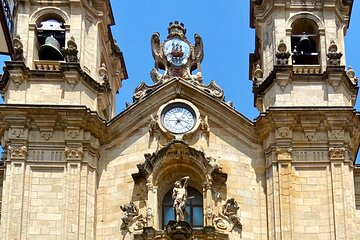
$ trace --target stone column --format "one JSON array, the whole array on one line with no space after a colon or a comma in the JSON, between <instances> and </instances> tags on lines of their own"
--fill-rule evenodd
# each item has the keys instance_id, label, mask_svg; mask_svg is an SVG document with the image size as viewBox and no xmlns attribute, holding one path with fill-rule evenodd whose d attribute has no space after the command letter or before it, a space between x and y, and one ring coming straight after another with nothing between
<instances>
[{"instance_id":1,"label":"stone column","mask_svg":"<svg viewBox=\"0 0 360 240\"><path fill-rule=\"evenodd\" d=\"M67 164L66 166L67 170L66 181L67 187L65 199L67 203L65 213L65 227L64 232L67 239L77 239L79 235L79 227L80 195L80 182L81 166L81 162L83 158L83 150L81 146L66 146L65 149L65 153Z\"/></svg>"},{"instance_id":2,"label":"stone column","mask_svg":"<svg viewBox=\"0 0 360 240\"><path fill-rule=\"evenodd\" d=\"M291 171L292 165L291 166L292 154L291 156L292 148L283 148L281 149L277 149L278 170L279 182L279 203L281 231L281 239L292 239L292 213L291 208L292 204L291 199L291 195L292 169Z\"/></svg>"},{"instance_id":3,"label":"stone column","mask_svg":"<svg viewBox=\"0 0 360 240\"><path fill-rule=\"evenodd\" d=\"M4 219L1 219L2 235L2 239L21 239L22 227L21 221L22 221L24 193L24 187L26 166L27 152L27 146L22 144L11 144L8 148L8 160L9 160L6 164L6 179L4 183L2 208Z\"/></svg>"},{"instance_id":4,"label":"stone column","mask_svg":"<svg viewBox=\"0 0 360 240\"><path fill-rule=\"evenodd\" d=\"M203 207L204 217L204 226L213 226L212 217L213 219L213 205L211 187L211 183L209 182L205 182L203 185L203 193L204 199L203 203L204 209Z\"/></svg>"},{"instance_id":5,"label":"stone column","mask_svg":"<svg viewBox=\"0 0 360 240\"><path fill-rule=\"evenodd\" d=\"M156 229L158 229L159 225L159 221L155 221L155 219L159 219L158 208L158 204L157 187L152 184L151 180L148 180L147 184L146 184L148 191L148 197L146 215L147 223L147 227L152 227Z\"/></svg>"}]
</instances>

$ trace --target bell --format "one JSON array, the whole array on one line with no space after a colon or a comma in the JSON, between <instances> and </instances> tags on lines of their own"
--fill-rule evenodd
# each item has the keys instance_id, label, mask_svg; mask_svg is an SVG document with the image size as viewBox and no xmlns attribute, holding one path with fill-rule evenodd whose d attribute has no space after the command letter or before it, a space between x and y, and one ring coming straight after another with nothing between
<instances>
[{"instance_id":1,"label":"bell","mask_svg":"<svg viewBox=\"0 0 360 240\"><path fill-rule=\"evenodd\" d=\"M52 36L48 36L50 37L47 37L44 44L39 48L38 55L40 60L47 60L60 61L64 59L64 58L60 50L60 43Z\"/></svg>"},{"instance_id":2,"label":"bell","mask_svg":"<svg viewBox=\"0 0 360 240\"><path fill-rule=\"evenodd\" d=\"M297 47L297 51L302 54L303 53L311 53L313 49L313 45L311 41L308 37L309 36L303 35L302 35L299 42L298 41Z\"/></svg>"}]
</instances>

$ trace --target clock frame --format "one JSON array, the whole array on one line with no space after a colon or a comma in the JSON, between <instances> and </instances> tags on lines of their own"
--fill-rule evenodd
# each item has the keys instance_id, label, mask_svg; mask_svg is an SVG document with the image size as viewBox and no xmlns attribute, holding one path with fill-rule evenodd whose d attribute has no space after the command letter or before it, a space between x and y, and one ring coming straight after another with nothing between
<instances>
[{"instance_id":1,"label":"clock frame","mask_svg":"<svg viewBox=\"0 0 360 240\"><path fill-rule=\"evenodd\" d=\"M195 131L198 127L200 123L200 115L198 110L193 104L188 101L181 99L175 99L165 104L160 108L158 113L159 119L159 125L162 130L163 131L172 135L187 135Z\"/></svg>"}]
</instances>

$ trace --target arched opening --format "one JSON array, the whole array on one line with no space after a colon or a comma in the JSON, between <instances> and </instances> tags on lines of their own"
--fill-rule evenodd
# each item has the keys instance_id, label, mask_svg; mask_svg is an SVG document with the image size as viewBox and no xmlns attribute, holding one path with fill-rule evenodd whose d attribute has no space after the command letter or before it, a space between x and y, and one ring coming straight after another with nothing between
<instances>
[{"instance_id":1,"label":"arched opening","mask_svg":"<svg viewBox=\"0 0 360 240\"><path fill-rule=\"evenodd\" d=\"M64 58L60 50L65 46L65 31L64 20L56 15L47 15L38 19L36 23L36 32L37 40L38 58L39 60L62 61Z\"/></svg>"},{"instance_id":2,"label":"arched opening","mask_svg":"<svg viewBox=\"0 0 360 240\"><path fill-rule=\"evenodd\" d=\"M315 65L319 64L319 49L320 51L319 44L320 40L318 32L318 27L316 23L312 20L305 18L303 18L296 21L292 24L291 39L291 47L293 56L292 59L294 65Z\"/></svg>"},{"instance_id":3,"label":"arched opening","mask_svg":"<svg viewBox=\"0 0 360 240\"><path fill-rule=\"evenodd\" d=\"M186 221L194 228L198 228L203 226L203 196L199 191L192 187L187 187L187 194L186 217ZM173 207L172 189L165 194L162 203L162 226L164 229L170 220L175 220L175 211Z\"/></svg>"}]
</instances>

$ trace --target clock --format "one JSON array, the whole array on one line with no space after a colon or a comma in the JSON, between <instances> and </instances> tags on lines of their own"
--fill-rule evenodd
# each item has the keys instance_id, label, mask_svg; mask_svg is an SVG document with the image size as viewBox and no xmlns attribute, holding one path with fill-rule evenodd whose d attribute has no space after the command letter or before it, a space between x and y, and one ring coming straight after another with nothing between
<instances>
[{"instance_id":1,"label":"clock","mask_svg":"<svg viewBox=\"0 0 360 240\"><path fill-rule=\"evenodd\" d=\"M161 123L164 128L168 131L175 134L183 134L188 132L192 130L196 124L197 122L197 118L194 110L188 105L182 102L175 102L168 105L162 110L161 115Z\"/></svg>"},{"instance_id":2,"label":"clock","mask_svg":"<svg viewBox=\"0 0 360 240\"><path fill-rule=\"evenodd\" d=\"M187 63L188 59L190 55L190 45L184 41L177 38L173 38L165 42L164 47L164 51L168 61L172 63L173 65L177 66L181 66Z\"/></svg>"}]
</instances>

